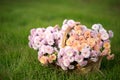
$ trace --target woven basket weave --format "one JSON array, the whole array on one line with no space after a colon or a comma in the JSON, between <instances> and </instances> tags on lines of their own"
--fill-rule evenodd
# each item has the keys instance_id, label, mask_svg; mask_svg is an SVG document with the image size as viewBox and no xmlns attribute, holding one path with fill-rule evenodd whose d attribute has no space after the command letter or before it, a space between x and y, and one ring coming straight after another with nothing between
<instances>
[{"instance_id":1,"label":"woven basket weave","mask_svg":"<svg viewBox=\"0 0 120 80\"><path fill-rule=\"evenodd\" d=\"M102 73L100 70L101 62L103 57L101 56L100 55L97 62L94 62L90 60L89 59L87 65L83 67L79 66L76 65L77 69L76 67L76 71L78 71L82 74L84 74L88 73L92 71L97 71L101 73ZM74 28L68 27L65 32L63 36L62 43L61 47L64 48L66 45L66 43L68 33ZM80 24L75 24L78 25Z\"/></svg>"}]
</instances>

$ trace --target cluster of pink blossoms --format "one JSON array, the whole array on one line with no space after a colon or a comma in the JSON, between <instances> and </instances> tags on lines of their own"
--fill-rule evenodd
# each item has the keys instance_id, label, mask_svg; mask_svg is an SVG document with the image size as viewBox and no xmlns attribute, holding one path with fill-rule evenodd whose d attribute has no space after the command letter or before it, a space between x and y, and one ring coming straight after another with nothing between
<instances>
[{"instance_id":1,"label":"cluster of pink blossoms","mask_svg":"<svg viewBox=\"0 0 120 80\"><path fill-rule=\"evenodd\" d=\"M58 51L58 46L57 48L60 38L58 35L59 34L59 30L58 26L52 27L51 26L47 27L45 30L45 28L41 28L31 29L30 33L31 33L29 36L29 46L34 49L37 50L38 50L38 59L42 64L46 64L51 63L55 60L56 60L56 51Z\"/></svg>"},{"instance_id":2,"label":"cluster of pink blossoms","mask_svg":"<svg viewBox=\"0 0 120 80\"><path fill-rule=\"evenodd\" d=\"M82 67L86 66L89 60L94 61L92 62L97 62L99 58L99 56L107 56L107 58L108 60L113 59L114 55L115 54L110 55L111 51L110 38L114 37L113 36L113 32L111 30L107 31L105 30L101 24L96 24L92 25L92 29L88 29L85 25L80 24L79 22L75 22L74 20L64 20L63 23L62 28L60 29L57 27L49 27L45 29L46 28L41 28L33 29L31 30L31 34L29 37L29 46L34 49L37 50L38 50L38 58L39 60L42 64L55 63L59 66L64 70L73 69L77 66L81 66ZM63 37L66 31L69 27L72 29L68 34L67 36L67 40L65 42L65 47L61 47L62 43Z\"/></svg>"}]
</instances>

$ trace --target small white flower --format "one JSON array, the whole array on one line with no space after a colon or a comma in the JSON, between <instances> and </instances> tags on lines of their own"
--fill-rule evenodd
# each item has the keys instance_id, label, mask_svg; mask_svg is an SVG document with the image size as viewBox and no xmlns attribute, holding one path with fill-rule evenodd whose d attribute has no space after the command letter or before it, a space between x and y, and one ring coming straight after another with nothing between
<instances>
[{"instance_id":1,"label":"small white flower","mask_svg":"<svg viewBox=\"0 0 120 80\"><path fill-rule=\"evenodd\" d=\"M75 57L75 61L77 61L79 63L83 61L83 56L79 55L76 55Z\"/></svg>"},{"instance_id":2,"label":"small white flower","mask_svg":"<svg viewBox=\"0 0 120 80\"><path fill-rule=\"evenodd\" d=\"M114 34L111 29L110 31L109 29L108 34L109 32L109 36L111 39L114 35Z\"/></svg>"},{"instance_id":3,"label":"small white flower","mask_svg":"<svg viewBox=\"0 0 120 80\"><path fill-rule=\"evenodd\" d=\"M48 32L52 33L50 32L54 31L54 28L52 26L48 26L45 31L46 33Z\"/></svg>"},{"instance_id":4,"label":"small white flower","mask_svg":"<svg viewBox=\"0 0 120 80\"><path fill-rule=\"evenodd\" d=\"M103 33L101 34L101 38L102 40L106 40L110 37L109 36L107 32L105 33Z\"/></svg>"},{"instance_id":5,"label":"small white flower","mask_svg":"<svg viewBox=\"0 0 120 80\"><path fill-rule=\"evenodd\" d=\"M39 49L38 53L38 57L42 57L43 55L43 54Z\"/></svg>"},{"instance_id":6,"label":"small white flower","mask_svg":"<svg viewBox=\"0 0 120 80\"><path fill-rule=\"evenodd\" d=\"M83 48L81 52L81 54L84 58L88 58L90 55L90 50L86 48Z\"/></svg>"},{"instance_id":7,"label":"small white flower","mask_svg":"<svg viewBox=\"0 0 120 80\"><path fill-rule=\"evenodd\" d=\"M63 25L62 26L62 30L64 31L69 27L67 26L69 25L65 24Z\"/></svg>"},{"instance_id":8,"label":"small white flower","mask_svg":"<svg viewBox=\"0 0 120 80\"><path fill-rule=\"evenodd\" d=\"M73 20L68 20L67 23L70 28L71 26L71 28L75 26L75 21Z\"/></svg>"},{"instance_id":9,"label":"small white flower","mask_svg":"<svg viewBox=\"0 0 120 80\"><path fill-rule=\"evenodd\" d=\"M73 56L73 52L69 51L66 52L67 56L71 56L69 57Z\"/></svg>"},{"instance_id":10,"label":"small white flower","mask_svg":"<svg viewBox=\"0 0 120 80\"><path fill-rule=\"evenodd\" d=\"M69 57L69 61L72 62L76 59L72 56L73 57Z\"/></svg>"},{"instance_id":11,"label":"small white flower","mask_svg":"<svg viewBox=\"0 0 120 80\"><path fill-rule=\"evenodd\" d=\"M102 29L99 29L99 33L101 33L102 34L107 32L104 28L100 28Z\"/></svg>"},{"instance_id":12,"label":"small white flower","mask_svg":"<svg viewBox=\"0 0 120 80\"><path fill-rule=\"evenodd\" d=\"M69 65L68 68L70 69L74 69L74 65Z\"/></svg>"},{"instance_id":13,"label":"small white flower","mask_svg":"<svg viewBox=\"0 0 120 80\"><path fill-rule=\"evenodd\" d=\"M83 31L87 30L87 26L83 25L82 24L82 29Z\"/></svg>"},{"instance_id":14,"label":"small white flower","mask_svg":"<svg viewBox=\"0 0 120 80\"><path fill-rule=\"evenodd\" d=\"M70 46L66 46L65 49L65 51L68 57L69 55L69 57L73 56L74 52L74 51Z\"/></svg>"},{"instance_id":15,"label":"small white flower","mask_svg":"<svg viewBox=\"0 0 120 80\"><path fill-rule=\"evenodd\" d=\"M34 47L35 47L39 48L41 45L40 38L39 37L35 37L34 40Z\"/></svg>"},{"instance_id":16,"label":"small white flower","mask_svg":"<svg viewBox=\"0 0 120 80\"><path fill-rule=\"evenodd\" d=\"M44 39L45 37L45 33L40 33L39 36L40 39Z\"/></svg>"},{"instance_id":17,"label":"small white flower","mask_svg":"<svg viewBox=\"0 0 120 80\"><path fill-rule=\"evenodd\" d=\"M34 39L34 43L35 43L39 42L40 38L39 37L35 37Z\"/></svg>"},{"instance_id":18,"label":"small white flower","mask_svg":"<svg viewBox=\"0 0 120 80\"><path fill-rule=\"evenodd\" d=\"M92 29L97 31L98 29L99 31L99 27L100 28L98 24L94 24L93 26L92 24Z\"/></svg>"},{"instance_id":19,"label":"small white flower","mask_svg":"<svg viewBox=\"0 0 120 80\"><path fill-rule=\"evenodd\" d=\"M40 35L42 32L43 34L43 32L42 28L37 28L36 30L36 34Z\"/></svg>"},{"instance_id":20,"label":"small white flower","mask_svg":"<svg viewBox=\"0 0 120 80\"><path fill-rule=\"evenodd\" d=\"M31 35L34 35L35 31L36 33L36 28L35 30L34 28L30 30Z\"/></svg>"},{"instance_id":21,"label":"small white flower","mask_svg":"<svg viewBox=\"0 0 120 80\"><path fill-rule=\"evenodd\" d=\"M45 52L49 54L52 54L54 51L53 47L50 46L46 46L45 48Z\"/></svg>"},{"instance_id":22,"label":"small white flower","mask_svg":"<svg viewBox=\"0 0 120 80\"><path fill-rule=\"evenodd\" d=\"M52 39L47 39L47 43L50 45L53 45L54 44L54 40Z\"/></svg>"},{"instance_id":23,"label":"small white flower","mask_svg":"<svg viewBox=\"0 0 120 80\"><path fill-rule=\"evenodd\" d=\"M98 24L100 29L103 28L102 24Z\"/></svg>"},{"instance_id":24,"label":"small white flower","mask_svg":"<svg viewBox=\"0 0 120 80\"><path fill-rule=\"evenodd\" d=\"M62 64L60 65L63 70L67 70L67 67L64 66L64 64Z\"/></svg>"},{"instance_id":25,"label":"small white flower","mask_svg":"<svg viewBox=\"0 0 120 80\"><path fill-rule=\"evenodd\" d=\"M36 50L39 48L35 45L32 45L33 49Z\"/></svg>"},{"instance_id":26,"label":"small white flower","mask_svg":"<svg viewBox=\"0 0 120 80\"><path fill-rule=\"evenodd\" d=\"M60 37L59 36L59 32L55 32L53 33L54 39L58 40Z\"/></svg>"},{"instance_id":27,"label":"small white flower","mask_svg":"<svg viewBox=\"0 0 120 80\"><path fill-rule=\"evenodd\" d=\"M67 67L70 65L69 59L68 61L67 59L63 61L64 66Z\"/></svg>"},{"instance_id":28,"label":"small white flower","mask_svg":"<svg viewBox=\"0 0 120 80\"><path fill-rule=\"evenodd\" d=\"M46 50L46 46L44 45L42 45L39 49L39 51L40 53L45 54L46 53L45 48Z\"/></svg>"}]
</instances>

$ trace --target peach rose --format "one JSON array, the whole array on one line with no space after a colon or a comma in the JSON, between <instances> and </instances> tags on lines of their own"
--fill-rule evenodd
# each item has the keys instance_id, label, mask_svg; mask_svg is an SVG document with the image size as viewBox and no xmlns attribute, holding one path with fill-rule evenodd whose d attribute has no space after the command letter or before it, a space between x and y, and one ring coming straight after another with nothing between
<instances>
[{"instance_id":1,"label":"peach rose","mask_svg":"<svg viewBox=\"0 0 120 80\"><path fill-rule=\"evenodd\" d=\"M82 43L81 46L83 47L87 46L87 43Z\"/></svg>"},{"instance_id":2,"label":"peach rose","mask_svg":"<svg viewBox=\"0 0 120 80\"><path fill-rule=\"evenodd\" d=\"M109 50L108 49L104 49L101 54L101 56L105 56L108 55Z\"/></svg>"},{"instance_id":3,"label":"peach rose","mask_svg":"<svg viewBox=\"0 0 120 80\"><path fill-rule=\"evenodd\" d=\"M83 25L76 25L74 28L75 31L80 30L81 30L81 26Z\"/></svg>"},{"instance_id":4,"label":"peach rose","mask_svg":"<svg viewBox=\"0 0 120 80\"><path fill-rule=\"evenodd\" d=\"M98 32L97 36L100 40L101 38L101 34L99 33Z\"/></svg>"},{"instance_id":5,"label":"peach rose","mask_svg":"<svg viewBox=\"0 0 120 80\"><path fill-rule=\"evenodd\" d=\"M100 51L100 47L97 43L94 47L94 50L99 51Z\"/></svg>"},{"instance_id":6,"label":"peach rose","mask_svg":"<svg viewBox=\"0 0 120 80\"><path fill-rule=\"evenodd\" d=\"M43 64L47 64L48 62L48 57L46 56L41 56L43 57L39 58L39 61Z\"/></svg>"},{"instance_id":7,"label":"peach rose","mask_svg":"<svg viewBox=\"0 0 120 80\"><path fill-rule=\"evenodd\" d=\"M87 43L83 43L79 45L78 44L77 48L80 52L86 45L87 47Z\"/></svg>"},{"instance_id":8,"label":"peach rose","mask_svg":"<svg viewBox=\"0 0 120 80\"><path fill-rule=\"evenodd\" d=\"M66 42L66 46L67 45L71 46L73 43L73 42L75 39L72 35L71 38L70 36Z\"/></svg>"},{"instance_id":9,"label":"peach rose","mask_svg":"<svg viewBox=\"0 0 120 80\"><path fill-rule=\"evenodd\" d=\"M74 32L78 35L81 35L82 31L81 30L77 30Z\"/></svg>"},{"instance_id":10,"label":"peach rose","mask_svg":"<svg viewBox=\"0 0 120 80\"><path fill-rule=\"evenodd\" d=\"M85 40L84 36L79 36L79 40L82 44Z\"/></svg>"},{"instance_id":11,"label":"peach rose","mask_svg":"<svg viewBox=\"0 0 120 80\"><path fill-rule=\"evenodd\" d=\"M52 63L54 59L55 60L56 60L56 56L57 55L54 54L50 55L48 59L49 63Z\"/></svg>"},{"instance_id":12,"label":"peach rose","mask_svg":"<svg viewBox=\"0 0 120 80\"><path fill-rule=\"evenodd\" d=\"M83 45L78 45L77 48L78 51L81 51L83 47L81 46Z\"/></svg>"},{"instance_id":13,"label":"peach rose","mask_svg":"<svg viewBox=\"0 0 120 80\"><path fill-rule=\"evenodd\" d=\"M88 37L87 42L90 46L91 48L94 47L94 46L96 42L97 41L93 38L89 38Z\"/></svg>"},{"instance_id":14,"label":"peach rose","mask_svg":"<svg viewBox=\"0 0 120 80\"><path fill-rule=\"evenodd\" d=\"M73 44L72 42L72 46L74 49L78 49L77 48L80 44L78 40L74 40Z\"/></svg>"},{"instance_id":15,"label":"peach rose","mask_svg":"<svg viewBox=\"0 0 120 80\"><path fill-rule=\"evenodd\" d=\"M78 40L79 38L79 36L75 34L76 35L71 36L74 37L75 40Z\"/></svg>"},{"instance_id":16,"label":"peach rose","mask_svg":"<svg viewBox=\"0 0 120 80\"><path fill-rule=\"evenodd\" d=\"M90 38L91 37L90 30L86 30L84 33L84 37L86 38Z\"/></svg>"},{"instance_id":17,"label":"peach rose","mask_svg":"<svg viewBox=\"0 0 120 80\"><path fill-rule=\"evenodd\" d=\"M54 54L50 55L49 58L53 59L51 60L56 60L56 55Z\"/></svg>"},{"instance_id":18,"label":"peach rose","mask_svg":"<svg viewBox=\"0 0 120 80\"><path fill-rule=\"evenodd\" d=\"M104 42L103 47L109 49L111 47L110 42Z\"/></svg>"},{"instance_id":19,"label":"peach rose","mask_svg":"<svg viewBox=\"0 0 120 80\"><path fill-rule=\"evenodd\" d=\"M48 62L50 63L54 63L53 62L52 58L48 58Z\"/></svg>"},{"instance_id":20,"label":"peach rose","mask_svg":"<svg viewBox=\"0 0 120 80\"><path fill-rule=\"evenodd\" d=\"M101 56L109 56L111 52L111 49L104 49L101 54Z\"/></svg>"}]
</instances>

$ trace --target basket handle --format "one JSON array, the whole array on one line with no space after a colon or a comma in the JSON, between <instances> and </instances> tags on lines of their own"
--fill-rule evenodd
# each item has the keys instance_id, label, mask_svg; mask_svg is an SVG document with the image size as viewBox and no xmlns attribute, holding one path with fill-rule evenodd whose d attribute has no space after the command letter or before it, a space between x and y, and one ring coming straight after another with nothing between
<instances>
[{"instance_id":1,"label":"basket handle","mask_svg":"<svg viewBox=\"0 0 120 80\"><path fill-rule=\"evenodd\" d=\"M67 38L67 34L76 26L80 25L80 22L75 22L75 26L71 27L69 25L67 29L66 29L64 34L63 35L61 47L64 48L65 47L65 43Z\"/></svg>"},{"instance_id":2,"label":"basket handle","mask_svg":"<svg viewBox=\"0 0 120 80\"><path fill-rule=\"evenodd\" d=\"M61 47L64 48L65 47L65 43L67 38L67 34L73 29L70 27L68 27L65 31L62 38L62 42Z\"/></svg>"}]
</instances>

